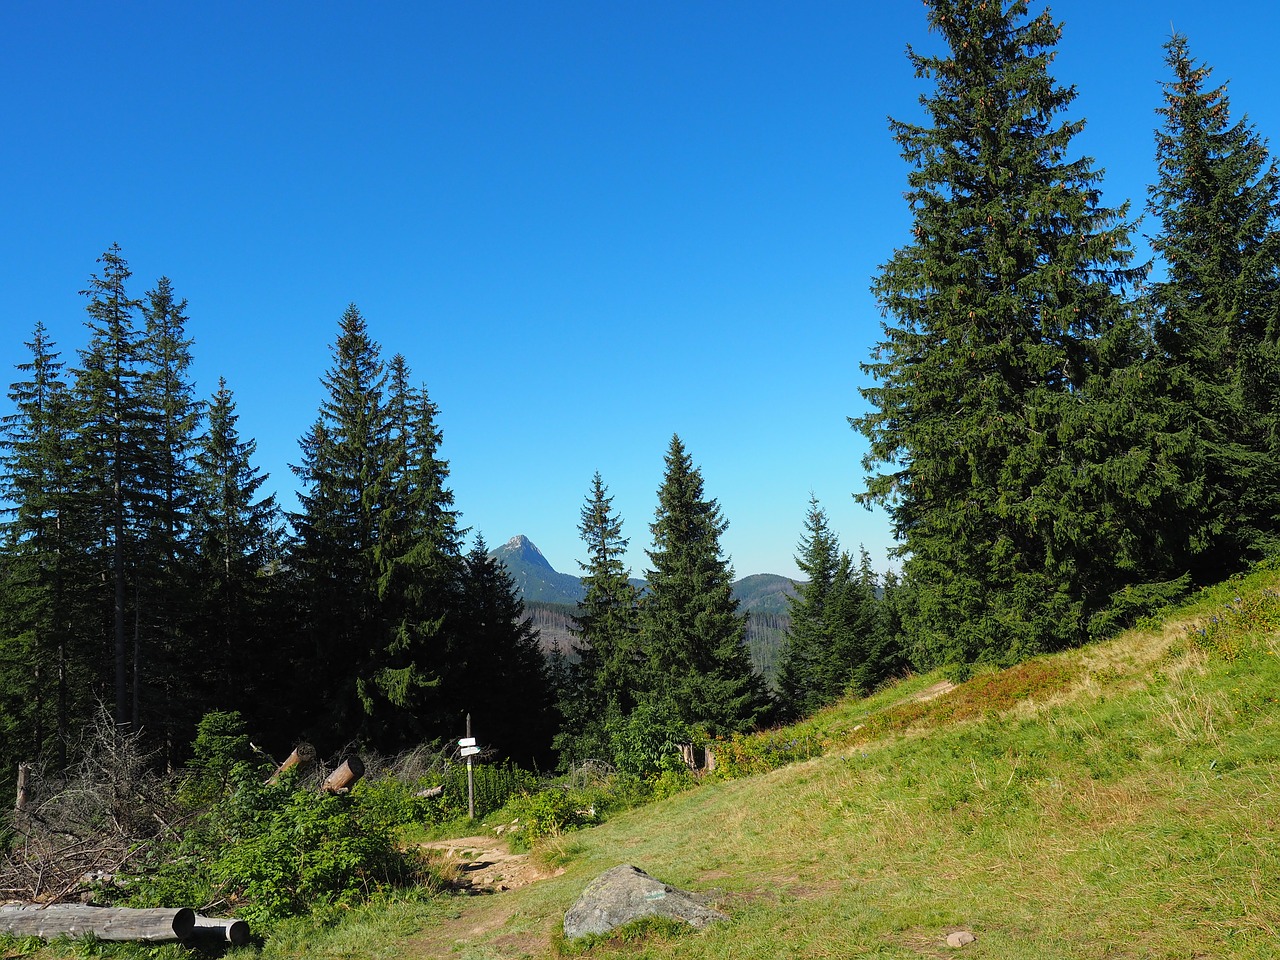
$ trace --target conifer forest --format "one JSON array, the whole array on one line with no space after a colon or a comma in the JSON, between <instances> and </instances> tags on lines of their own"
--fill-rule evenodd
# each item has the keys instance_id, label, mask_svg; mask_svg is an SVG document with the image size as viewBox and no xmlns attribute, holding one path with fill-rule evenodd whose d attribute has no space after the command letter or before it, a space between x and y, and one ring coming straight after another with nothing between
<instances>
[{"instance_id":1,"label":"conifer forest","mask_svg":"<svg viewBox=\"0 0 1280 960\"><path fill-rule=\"evenodd\" d=\"M652 518L619 517L602 473L583 478L579 560L585 595L575 612L573 648L545 653L511 578L456 509L442 441L450 416L354 303L337 320L315 420L297 426L296 506L277 501L239 424L232 384L200 396L192 379L188 303L168 278L138 280L118 245L86 261L84 343L56 344L36 323L10 386L0 445L0 786L9 791L19 761L66 767L97 710L144 737L167 767L186 764L202 716L237 710L255 743L279 758L304 738L329 755L352 746L385 754L460 737L468 713L484 718L483 741L497 755L534 770L569 769L591 758L616 764L639 742L704 742L805 715L911 670L1001 665L1101 638L1280 549L1280 176L1266 142L1181 34L1165 44L1166 73L1153 88L1155 181L1133 204L1103 205L1100 166L1075 145L1085 121L1070 112L1076 91L1050 74L1062 25L1020 1L930 0L928 19L945 50L909 56L922 93L920 117L889 123L903 158L911 231L873 273L882 331L862 366L871 383L841 411L870 449L848 492L887 511L899 547L892 572L876 571L867 552L842 547L820 502L794 505L799 581L786 644L768 681L752 666L722 536L729 522L677 431L671 436ZM637 528L646 532L648 569L631 571L622 560ZM1141 229L1155 255L1148 263L1134 252Z\"/></svg>"}]
</instances>

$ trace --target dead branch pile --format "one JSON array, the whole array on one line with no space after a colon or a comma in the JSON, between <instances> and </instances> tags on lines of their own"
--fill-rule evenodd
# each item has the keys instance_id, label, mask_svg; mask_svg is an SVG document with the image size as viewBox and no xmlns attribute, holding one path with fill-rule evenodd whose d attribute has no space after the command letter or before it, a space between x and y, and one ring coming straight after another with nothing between
<instances>
[{"instance_id":1,"label":"dead branch pile","mask_svg":"<svg viewBox=\"0 0 1280 960\"><path fill-rule=\"evenodd\" d=\"M154 756L143 748L140 734L120 730L102 708L95 721L86 731L78 765L60 778L46 777L34 768L25 809L11 813L11 826L18 842L0 864L0 899L45 903L69 902L91 894L95 888L111 884L116 875L144 857L152 845L163 837L178 838L189 814L182 814L172 795L172 784L153 771Z\"/></svg>"}]
</instances>

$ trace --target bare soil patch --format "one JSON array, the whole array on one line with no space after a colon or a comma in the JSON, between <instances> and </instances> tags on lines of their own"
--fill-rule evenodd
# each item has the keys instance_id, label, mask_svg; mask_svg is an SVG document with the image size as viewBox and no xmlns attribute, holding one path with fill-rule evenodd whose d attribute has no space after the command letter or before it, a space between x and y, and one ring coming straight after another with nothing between
<instances>
[{"instance_id":1,"label":"bare soil patch","mask_svg":"<svg viewBox=\"0 0 1280 960\"><path fill-rule=\"evenodd\" d=\"M457 887L467 892L481 894L503 892L563 873L563 868L550 869L538 863L527 853L512 853L504 841L494 837L472 836L423 843L423 847L434 852Z\"/></svg>"}]
</instances>

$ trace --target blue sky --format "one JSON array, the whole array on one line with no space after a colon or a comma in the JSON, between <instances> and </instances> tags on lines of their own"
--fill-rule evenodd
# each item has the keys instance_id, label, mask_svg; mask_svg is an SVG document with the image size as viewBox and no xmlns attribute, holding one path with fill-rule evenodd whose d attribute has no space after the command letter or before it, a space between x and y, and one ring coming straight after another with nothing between
<instances>
[{"instance_id":1,"label":"blue sky","mask_svg":"<svg viewBox=\"0 0 1280 960\"><path fill-rule=\"evenodd\" d=\"M906 168L887 132L886 117L912 118L922 86L903 53L933 47L920 2L465 3L14 3L4 6L0 48L3 106L0 364L13 380L35 321L43 321L70 364L85 341L82 289L103 249L120 242L139 296L164 274L188 301L198 394L206 397L224 375L237 398L243 432L259 440L258 462L290 508L298 438L315 416L341 311L355 301L388 356L400 351L437 402L462 520L494 545L523 532L559 570L576 573L578 512L596 469L611 488L641 574L668 440L679 432L731 525L722 542L738 573L795 573L793 557L810 491L821 499L845 547L864 544L882 569L891 540L886 517L853 504L864 446L845 419L864 410L857 388L881 319L867 288L876 269L907 236ZM1142 203L1151 180L1163 42L1176 27L1266 137L1280 132L1280 99L1272 63L1280 9L1267 2L1067 0L1052 7L1065 26L1054 75L1080 92L1071 115L1089 119L1077 146L1107 169L1106 201Z\"/></svg>"}]
</instances>

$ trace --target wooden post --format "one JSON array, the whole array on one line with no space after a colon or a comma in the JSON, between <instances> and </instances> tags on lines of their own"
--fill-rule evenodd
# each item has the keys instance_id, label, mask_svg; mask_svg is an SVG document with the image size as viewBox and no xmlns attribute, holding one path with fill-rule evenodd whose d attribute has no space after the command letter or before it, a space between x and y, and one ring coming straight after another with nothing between
<instances>
[{"instance_id":1,"label":"wooden post","mask_svg":"<svg viewBox=\"0 0 1280 960\"><path fill-rule=\"evenodd\" d=\"M162 942L182 940L190 937L195 925L195 912L190 908L158 909L101 908L74 904L56 904L50 905L24 904L0 907L0 932L16 935L52 939L62 935L73 937L91 933L100 940Z\"/></svg>"},{"instance_id":2,"label":"wooden post","mask_svg":"<svg viewBox=\"0 0 1280 960\"><path fill-rule=\"evenodd\" d=\"M305 741L297 745L286 760L276 769L267 782L272 785L277 782L279 777L288 770L298 766L299 774L305 774L316 762L316 749Z\"/></svg>"},{"instance_id":3,"label":"wooden post","mask_svg":"<svg viewBox=\"0 0 1280 960\"><path fill-rule=\"evenodd\" d=\"M342 764L332 772L324 782L321 789L326 792L337 792L349 789L364 774L364 765L361 759L355 755L348 755L344 760Z\"/></svg>"},{"instance_id":4,"label":"wooden post","mask_svg":"<svg viewBox=\"0 0 1280 960\"><path fill-rule=\"evenodd\" d=\"M474 790L473 759L469 754L467 758L468 802L469 819L475 820ZM468 712L466 716L466 736L468 739L472 738L471 714Z\"/></svg>"},{"instance_id":5,"label":"wooden post","mask_svg":"<svg viewBox=\"0 0 1280 960\"><path fill-rule=\"evenodd\" d=\"M15 804L15 812L19 814L24 812L29 799L28 777L30 764L26 762L20 762L17 769L17 790Z\"/></svg>"}]
</instances>

